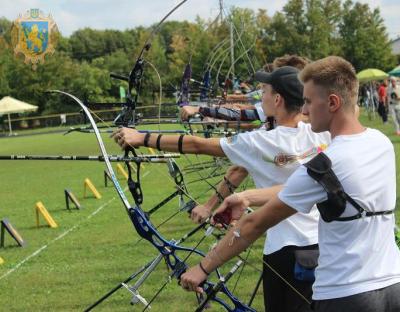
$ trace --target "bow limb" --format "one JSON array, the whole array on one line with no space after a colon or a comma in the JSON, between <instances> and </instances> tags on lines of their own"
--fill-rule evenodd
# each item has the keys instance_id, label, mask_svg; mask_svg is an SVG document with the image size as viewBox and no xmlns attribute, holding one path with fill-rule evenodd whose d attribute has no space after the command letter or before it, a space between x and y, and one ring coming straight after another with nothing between
<instances>
[{"instance_id":1,"label":"bow limb","mask_svg":"<svg viewBox=\"0 0 400 312\"><path fill-rule=\"evenodd\" d=\"M88 119L91 124L99 146L102 156L103 154L105 164L112 180L114 186L116 190L128 213L131 208L130 204L123 191L116 177L116 175L111 165L110 159L108 154L106 150L98 128L94 120L87 107L83 104L81 100L75 96L66 92L58 90L53 90L49 92L55 93L59 93L67 96L73 99L81 107Z\"/></svg>"},{"instance_id":2,"label":"bow limb","mask_svg":"<svg viewBox=\"0 0 400 312\"><path fill-rule=\"evenodd\" d=\"M189 104L190 100L190 96L189 91L190 81L192 74L192 70L190 60L189 63L185 66L184 73L183 73L179 99L177 104L180 106L184 106ZM200 178L204 180L210 187L214 189L220 198L221 200L221 196L215 186L208 182L200 173L200 171L196 171ZM191 164L191 162L187 156L186 159L190 162ZM197 154L196 157L198 157Z\"/></svg>"},{"instance_id":3,"label":"bow limb","mask_svg":"<svg viewBox=\"0 0 400 312\"><path fill-rule=\"evenodd\" d=\"M178 100L178 104L180 107L188 105L190 101L190 80L192 76L192 69L190 61L185 67L181 83L180 95Z\"/></svg>"},{"instance_id":4,"label":"bow limb","mask_svg":"<svg viewBox=\"0 0 400 312\"><path fill-rule=\"evenodd\" d=\"M204 257L204 253L196 249L184 247L180 246L185 240L207 225L206 223L200 224L193 230L176 242L164 239L147 218L141 208L137 205L132 208L121 187L117 179L99 131L92 116L86 106L76 97L66 92L57 90L50 91L53 92L62 94L70 97L78 103L86 115L93 128L96 137L107 168L110 174L112 181L117 192L126 209L127 213L139 235L153 244L153 245L165 258L169 268L172 270L172 277L178 278L187 268L186 262L188 255L184 262L176 255L176 251L184 251L189 252L189 256L194 253ZM227 295L234 305L235 309L231 310L228 304L220 299L216 299L216 296L213 300L224 306L229 311L255 311L251 309L247 310L236 309L244 305L230 293L224 285L222 285L220 290ZM215 285L206 281L205 285L206 289Z\"/></svg>"},{"instance_id":5,"label":"bow limb","mask_svg":"<svg viewBox=\"0 0 400 312\"><path fill-rule=\"evenodd\" d=\"M232 15L228 15L225 11L225 10L224 6L222 11L225 13L226 17L231 25L234 32L236 33L237 37L237 42L240 43L240 44L244 50L246 50L245 46L242 40L242 35L244 27L244 23L242 20L242 30L240 35L236 27L233 18L232 20ZM254 74L256 70L255 69L252 62L249 57L247 53L246 55L247 59L252 69L252 71Z\"/></svg>"},{"instance_id":6,"label":"bow limb","mask_svg":"<svg viewBox=\"0 0 400 312\"><path fill-rule=\"evenodd\" d=\"M231 73L234 67L234 66L237 62L238 61L246 55L247 55L250 50L255 46L256 42L256 40L253 44L240 55L237 57L231 65L227 72L226 77L225 79L229 78L229 76Z\"/></svg>"},{"instance_id":7,"label":"bow limb","mask_svg":"<svg viewBox=\"0 0 400 312\"><path fill-rule=\"evenodd\" d=\"M204 73L202 82L202 86L200 90L200 98L199 96L200 101L208 101L209 97L210 90L211 74L210 70L207 69Z\"/></svg>"},{"instance_id":8,"label":"bow limb","mask_svg":"<svg viewBox=\"0 0 400 312\"><path fill-rule=\"evenodd\" d=\"M136 230L141 237L149 241L162 254L173 273L172 276L178 278L187 267L185 262L189 256L193 253L200 255L205 255L196 249L179 246L179 244L205 226L203 223L177 242L165 240L147 218L144 212L139 206L140 202L136 202L136 206L132 207L124 193L116 177L116 175L111 165L109 156L106 150L98 128L91 114L86 106L75 96L63 91L55 90L51 92L62 94L68 96L78 103L87 117L92 127L105 163L113 184ZM149 49L149 42L157 29L166 18L181 5L188 0L183 0L156 26L141 52L129 78L129 87L127 100L127 104L122 113L116 121L121 121L120 124L125 125L129 124L131 113L134 115L140 87L140 82L143 71L143 55L144 51ZM244 305L231 295L223 284L221 289L231 300L235 307L235 310L229 310L229 306L219 299L213 298L213 300L218 302L224 306L229 311L253 311L251 310L236 309ZM190 253L183 262L176 254L176 251L185 251ZM132 100L131 93L132 88L138 90ZM206 282L206 289L213 286L213 284ZM136 152L130 151L136 156ZM135 115L133 121L135 124Z\"/></svg>"},{"instance_id":9,"label":"bow limb","mask_svg":"<svg viewBox=\"0 0 400 312\"><path fill-rule=\"evenodd\" d=\"M181 210L185 205L183 199L183 195L187 195L190 199L192 197L188 196L187 188L184 181L183 175L179 167L175 161L171 160L167 160L167 164L168 170L170 176L174 181L175 185L177 189L177 192L180 196L180 204ZM159 84L159 96L158 119L158 131L161 132L160 124L161 118L161 114L162 98L163 90L161 77L156 67L151 63L147 61L147 62L152 68L155 72L158 78ZM152 209L149 213L150 214L155 211L159 209L164 203L162 201L161 205L158 205ZM191 74L191 68L186 67L184 77L185 77L187 69L189 77L188 79L189 81Z\"/></svg>"},{"instance_id":10,"label":"bow limb","mask_svg":"<svg viewBox=\"0 0 400 312\"><path fill-rule=\"evenodd\" d=\"M229 38L227 37L226 37L217 44L211 51L205 62L206 66L205 71L210 70L210 65L216 55L219 51L220 47L221 48L229 42Z\"/></svg>"},{"instance_id":11,"label":"bow limb","mask_svg":"<svg viewBox=\"0 0 400 312\"><path fill-rule=\"evenodd\" d=\"M152 31L146 41L129 76L128 101L133 101L133 104L136 105L139 93L143 71L144 60L143 57L144 53L150 49L152 39L156 34L163 23L167 18L188 0L182 0L171 10L165 15ZM130 98L131 91L134 87L137 91L134 98L135 99Z\"/></svg>"},{"instance_id":12,"label":"bow limb","mask_svg":"<svg viewBox=\"0 0 400 312\"><path fill-rule=\"evenodd\" d=\"M132 208L121 187L116 177L116 175L113 169L98 128L97 127L92 116L86 106L75 96L63 91L53 90L50 92L64 94L76 101L81 107L91 124L108 171L109 171L113 184L125 208L139 235L153 243L153 244L163 255L167 256L169 266L175 270L178 264L181 263L177 258L172 261L168 247L173 247L173 250L177 249L178 247L162 238L160 234L156 231L152 225L147 219L139 206ZM179 247L180 250L190 250L190 249L183 247Z\"/></svg>"}]
</instances>

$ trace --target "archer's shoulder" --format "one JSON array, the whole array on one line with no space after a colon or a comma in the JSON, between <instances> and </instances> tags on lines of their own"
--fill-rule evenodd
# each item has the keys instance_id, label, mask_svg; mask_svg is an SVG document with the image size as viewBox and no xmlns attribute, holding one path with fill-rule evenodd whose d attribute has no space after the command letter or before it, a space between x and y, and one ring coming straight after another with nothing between
<instances>
[{"instance_id":1,"label":"archer's shoulder","mask_svg":"<svg viewBox=\"0 0 400 312\"><path fill-rule=\"evenodd\" d=\"M389 146L392 148L394 148L392 143L388 136L387 137L384 133L377 129L370 128L366 128L365 134L371 138L382 144Z\"/></svg>"}]
</instances>

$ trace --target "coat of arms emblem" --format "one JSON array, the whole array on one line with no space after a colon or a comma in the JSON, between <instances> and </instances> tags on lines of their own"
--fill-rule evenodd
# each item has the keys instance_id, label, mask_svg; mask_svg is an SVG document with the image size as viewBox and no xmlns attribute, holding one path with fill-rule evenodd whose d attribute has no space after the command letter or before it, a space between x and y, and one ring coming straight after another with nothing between
<instances>
[{"instance_id":1,"label":"coat of arms emblem","mask_svg":"<svg viewBox=\"0 0 400 312\"><path fill-rule=\"evenodd\" d=\"M25 63L27 64L31 63L34 70L36 69L39 62L44 64L44 58L46 54L53 54L55 50L55 46L59 36L59 34L57 26L51 15L45 16L43 12L38 9L33 9L26 11L25 15L20 15L14 22L12 30L12 38L14 49L14 53L17 55L21 53L25 56Z\"/></svg>"}]
</instances>

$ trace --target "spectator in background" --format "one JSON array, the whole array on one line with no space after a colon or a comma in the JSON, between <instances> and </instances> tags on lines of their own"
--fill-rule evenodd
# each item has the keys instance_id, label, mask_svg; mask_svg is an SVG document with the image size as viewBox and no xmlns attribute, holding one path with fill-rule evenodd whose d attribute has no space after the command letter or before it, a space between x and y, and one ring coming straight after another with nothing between
<instances>
[{"instance_id":1,"label":"spectator in background","mask_svg":"<svg viewBox=\"0 0 400 312\"><path fill-rule=\"evenodd\" d=\"M379 115L381 116L383 123L387 123L387 108L388 104L387 89L386 91L387 85L387 80L384 80L380 85L378 89L379 102L378 111Z\"/></svg>"},{"instance_id":2,"label":"spectator in background","mask_svg":"<svg viewBox=\"0 0 400 312\"><path fill-rule=\"evenodd\" d=\"M379 84L376 82L372 82L373 86L371 92L372 90L372 99L374 107L377 110L379 106L379 97L378 92Z\"/></svg>"},{"instance_id":3,"label":"spectator in background","mask_svg":"<svg viewBox=\"0 0 400 312\"><path fill-rule=\"evenodd\" d=\"M368 99L367 92L367 87L364 83L364 85L361 85L359 89L359 96L358 101L359 99L359 105L362 106L366 107L367 105L365 104Z\"/></svg>"},{"instance_id":4,"label":"spectator in background","mask_svg":"<svg viewBox=\"0 0 400 312\"><path fill-rule=\"evenodd\" d=\"M387 123L387 109L388 101L386 89L387 87L387 80L385 79L380 85L378 89L379 102L378 111L380 117L381 115L382 120L384 124Z\"/></svg>"},{"instance_id":5,"label":"spectator in background","mask_svg":"<svg viewBox=\"0 0 400 312\"><path fill-rule=\"evenodd\" d=\"M391 77L389 85L387 89L387 95L389 103L389 111L392 117L395 126L396 134L396 135L400 135L400 111L399 98L399 94L397 88L396 81L395 77Z\"/></svg>"}]
</instances>

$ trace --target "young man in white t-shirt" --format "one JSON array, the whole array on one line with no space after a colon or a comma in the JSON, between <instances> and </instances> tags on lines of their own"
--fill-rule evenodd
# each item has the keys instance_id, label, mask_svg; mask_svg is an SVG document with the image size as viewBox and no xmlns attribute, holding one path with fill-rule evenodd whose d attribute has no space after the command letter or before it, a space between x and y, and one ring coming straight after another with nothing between
<instances>
[{"instance_id":1,"label":"young man in white t-shirt","mask_svg":"<svg viewBox=\"0 0 400 312\"><path fill-rule=\"evenodd\" d=\"M122 129L117 131L114 136L121 146L144 146L157 147L169 151L183 151L187 153L206 154L216 156L226 156L236 165L244 167L252 177L258 189L283 184L300 164L314 156L330 142L330 133L317 134L312 131L310 124L302 123L303 116L301 112L303 87L298 78L299 71L295 67L286 66L277 69L271 73L261 72L256 73L255 79L263 84L263 103L265 111L275 118L278 126L270 131L261 130L239 134L233 137L220 139L206 139L190 136L167 136L145 135L131 129ZM315 207L310 214L297 214L268 230L264 251L264 270L263 279L266 310L272 312L309 311L307 300L311 299L313 279L300 279L295 277L295 251L300 249L314 256L318 241L317 233L318 213ZM291 287L295 288L303 297L294 291Z\"/></svg>"},{"instance_id":2,"label":"young man in white t-shirt","mask_svg":"<svg viewBox=\"0 0 400 312\"><path fill-rule=\"evenodd\" d=\"M299 76L304 84L304 94L305 104L302 111L309 116L313 131L319 132L329 130L332 136L332 142L325 152L317 157L326 155L332 163L332 168L347 195L346 201L333 205L332 188L325 189L310 176L311 172L305 166L301 166L289 179L279 194L272 195L276 190L254 190L245 194L228 197L216 212L229 211L234 219L238 219L248 205L261 200L264 195L266 203L262 208L240 219L236 225L200 263L181 276L181 284L185 289L202 292L199 284L208 277L205 272L210 272L242 251L267 229L300 212L307 213L317 202L319 210L337 213L333 220L319 220L319 240L320 254L313 291L313 298L315 302L315 311L334 312L380 311L391 312L400 311L400 251L396 245L393 232L395 224L393 211L396 203L396 183L395 158L393 146L387 137L377 130L365 128L358 121L355 110L357 103L358 82L355 71L351 64L341 58L333 56L308 64ZM320 168L320 172L325 172L324 168ZM356 209L358 205L362 212ZM328 198L327 190L331 194Z\"/></svg>"}]
</instances>

